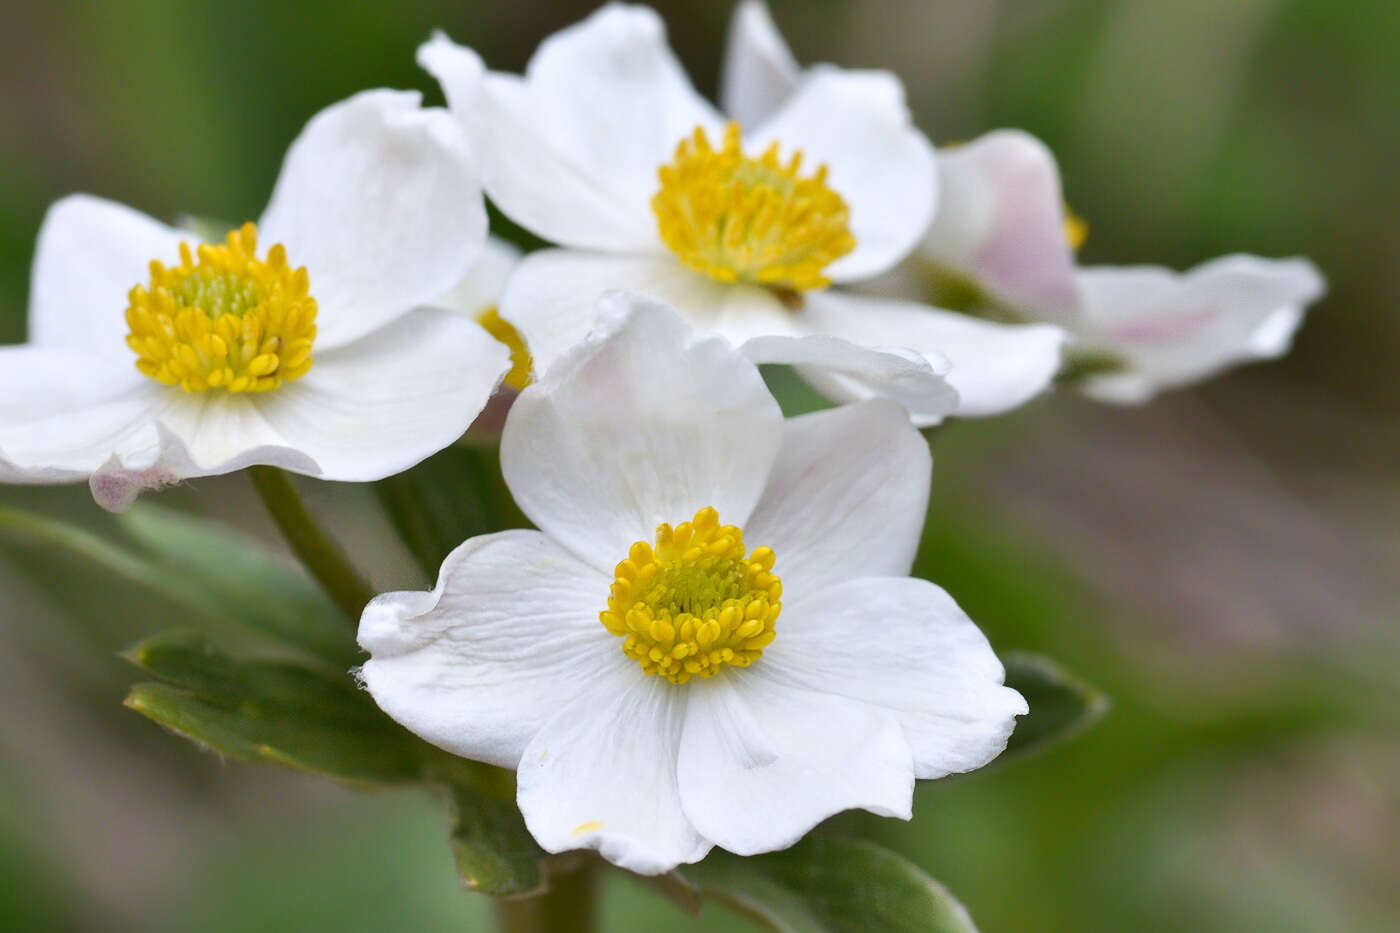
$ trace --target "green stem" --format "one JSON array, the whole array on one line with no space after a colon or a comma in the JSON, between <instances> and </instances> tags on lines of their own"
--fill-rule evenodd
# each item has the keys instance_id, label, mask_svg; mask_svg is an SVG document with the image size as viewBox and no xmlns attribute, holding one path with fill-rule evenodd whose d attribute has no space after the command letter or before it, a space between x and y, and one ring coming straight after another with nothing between
<instances>
[{"instance_id":1,"label":"green stem","mask_svg":"<svg viewBox=\"0 0 1400 933\"><path fill-rule=\"evenodd\" d=\"M248 472L254 486L291 549L312 575L350 619L358 621L364 607L375 594L351 564L341 548L316 522L307 509L290 476L280 469L268 466L252 466Z\"/></svg>"},{"instance_id":2,"label":"green stem","mask_svg":"<svg viewBox=\"0 0 1400 933\"><path fill-rule=\"evenodd\" d=\"M522 899L501 899L496 902L499 933L587 933L596 927L596 893L595 864L585 862L572 870L551 875L549 891L536 896Z\"/></svg>"}]
</instances>

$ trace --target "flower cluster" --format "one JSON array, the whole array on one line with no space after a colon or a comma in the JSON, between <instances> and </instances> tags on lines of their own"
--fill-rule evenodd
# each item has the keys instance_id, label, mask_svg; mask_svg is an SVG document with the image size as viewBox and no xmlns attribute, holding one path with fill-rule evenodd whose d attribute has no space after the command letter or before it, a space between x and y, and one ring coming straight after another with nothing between
<instances>
[{"instance_id":1,"label":"flower cluster","mask_svg":"<svg viewBox=\"0 0 1400 933\"><path fill-rule=\"evenodd\" d=\"M517 771L519 811L545 851L590 848L633 872L660 873L703 858L714 845L745 856L791 846L821 820L849 808L909 819L914 782L978 768L999 755L1026 706L982 633L944 590L910 574L928 503L932 461L921 426L1009 412L1068 379L1103 401L1136 402L1245 360L1281 355L1323 283L1307 261L1230 256L1182 274L1152 267L1077 268L1074 254L1085 225L1065 209L1053 156L1029 135L1004 131L938 151L913 123L899 80L889 72L798 66L760 1L736 8L717 108L694 91L651 9L612 4L542 42L522 76L490 71L476 53L438 34L419 49L419 63L442 83L448 108L423 107L415 93L367 91L317 114L290 148L265 213L208 242L109 202L77 194L53 206L38 233L27 345L0 349L0 480L24 484L87 480L99 505L120 512L143 490L260 464L339 481L376 481L402 472L500 414L500 470L531 528L470 537L444 560L434 590L382 593L362 609L360 682L393 719L443 750ZM786 420L758 365L788 365L835 406ZM525 255L488 235L483 192L517 225L554 245Z\"/></svg>"}]
</instances>

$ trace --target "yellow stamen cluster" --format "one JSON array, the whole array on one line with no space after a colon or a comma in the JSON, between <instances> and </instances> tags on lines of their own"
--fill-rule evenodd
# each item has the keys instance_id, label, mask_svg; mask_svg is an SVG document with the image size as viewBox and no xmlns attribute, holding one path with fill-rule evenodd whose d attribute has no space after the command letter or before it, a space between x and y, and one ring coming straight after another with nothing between
<instances>
[{"instance_id":1,"label":"yellow stamen cluster","mask_svg":"<svg viewBox=\"0 0 1400 933\"><path fill-rule=\"evenodd\" d=\"M304 375L311 367L317 305L309 293L309 277L305 267L291 268L282 244L273 245L264 261L256 258L257 232L254 224L248 223L229 233L223 245L202 244L192 251L188 243L180 243L180 265L170 269L156 259L150 263L150 283L130 290L126 319L130 330L126 343L138 355L137 368L151 379L195 393L220 388L233 392L263 392Z\"/></svg>"},{"instance_id":2,"label":"yellow stamen cluster","mask_svg":"<svg viewBox=\"0 0 1400 933\"><path fill-rule=\"evenodd\" d=\"M673 162L658 169L661 187L651 200L662 239L685 265L724 283L745 282L793 292L829 286L824 267L853 250L856 241L849 228L850 212L844 200L826 184L827 167L822 164L812 176L800 177L801 151L795 152L786 164L780 163L776 141L757 159L740 152L740 125L730 122L720 149L713 149L702 127L677 145Z\"/></svg>"},{"instance_id":3,"label":"yellow stamen cluster","mask_svg":"<svg viewBox=\"0 0 1400 933\"><path fill-rule=\"evenodd\" d=\"M522 336L514 326L499 315L498 309L492 305L478 315L477 320L490 335L509 349L512 366L503 379L504 384L518 391L522 391L530 383L533 363Z\"/></svg>"},{"instance_id":4,"label":"yellow stamen cluster","mask_svg":"<svg viewBox=\"0 0 1400 933\"><path fill-rule=\"evenodd\" d=\"M712 507L700 510L689 523L658 525L655 548L642 540L631 545L628 558L617 564L607 608L599 617L609 632L624 639L623 652L640 663L644 671L680 685L694 676L711 677L725 664L743 667L756 661L775 636L774 624L781 610L782 581L773 572L775 553L763 546L746 555L741 528L719 524L718 512Z\"/></svg>"}]
</instances>

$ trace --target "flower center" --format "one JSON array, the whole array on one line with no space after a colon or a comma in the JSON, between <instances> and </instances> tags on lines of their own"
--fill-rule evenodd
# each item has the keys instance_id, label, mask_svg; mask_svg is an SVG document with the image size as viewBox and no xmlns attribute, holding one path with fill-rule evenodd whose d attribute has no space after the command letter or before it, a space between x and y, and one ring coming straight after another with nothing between
<instances>
[{"instance_id":1,"label":"flower center","mask_svg":"<svg viewBox=\"0 0 1400 933\"><path fill-rule=\"evenodd\" d=\"M223 245L201 244L192 252L188 243L180 243L180 265L170 269L156 259L150 263L150 285L134 287L129 293L127 345L138 355L137 368L151 379L195 393L220 388L233 392L262 392L303 376L312 365L311 351L316 332L317 301L309 295L309 277L305 267L290 268L283 245L273 245L264 261L256 258L257 236L255 224L249 223L229 232Z\"/></svg>"},{"instance_id":2,"label":"flower center","mask_svg":"<svg viewBox=\"0 0 1400 933\"><path fill-rule=\"evenodd\" d=\"M713 677L724 664L745 667L757 660L776 635L774 624L781 610L782 581L772 572L776 556L770 548L760 546L747 556L740 527L719 524L717 510L709 506L674 528L665 522L657 527L655 548L642 540L631 545L628 557L617 565L606 609L599 618L610 633L624 639L623 652L640 663L644 671L680 685L694 676Z\"/></svg>"},{"instance_id":3,"label":"flower center","mask_svg":"<svg viewBox=\"0 0 1400 933\"><path fill-rule=\"evenodd\" d=\"M482 311L477 318L478 323L495 339L506 346L510 352L511 368L503 378L503 383L516 391L522 391L531 381L533 362L522 336L512 324L501 317L496 306L490 306Z\"/></svg>"},{"instance_id":4,"label":"flower center","mask_svg":"<svg viewBox=\"0 0 1400 933\"><path fill-rule=\"evenodd\" d=\"M1082 217L1076 214L1065 203L1064 210L1064 232L1065 238L1072 251L1077 252L1087 238L1089 231L1088 222Z\"/></svg>"},{"instance_id":5,"label":"flower center","mask_svg":"<svg viewBox=\"0 0 1400 933\"><path fill-rule=\"evenodd\" d=\"M847 203L826 184L827 168L824 164L808 177L798 175L803 153L796 151L785 165L780 162L776 141L757 159L740 152L740 126L732 121L727 127L721 149L713 149L702 127L678 143L673 162L659 168L660 189L651 200L662 239L685 265L724 283L744 282L792 291L821 288L831 284L823 274L824 267L854 249Z\"/></svg>"}]
</instances>

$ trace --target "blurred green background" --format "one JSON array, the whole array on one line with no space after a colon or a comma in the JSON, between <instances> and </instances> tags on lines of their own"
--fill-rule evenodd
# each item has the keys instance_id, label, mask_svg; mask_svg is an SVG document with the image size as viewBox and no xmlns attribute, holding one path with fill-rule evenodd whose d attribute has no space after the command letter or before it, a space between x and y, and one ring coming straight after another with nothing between
<instances>
[{"instance_id":1,"label":"blurred green background","mask_svg":"<svg viewBox=\"0 0 1400 933\"><path fill-rule=\"evenodd\" d=\"M929 526L918 569L953 592L999 648L1046 651L1112 696L1110 716L1079 739L1035 759L921 788L913 824L880 823L881 839L909 854L965 901L984 931L1371 931L1400 928L1400 775L1398 598L1400 261L1400 5L1356 0L1027 0L1019 2L774 1L773 13L802 61L890 67L902 75L922 125L940 144L1015 125L1042 136L1060 156L1069 203L1091 223L1085 262L1191 264L1228 251L1311 256L1330 278L1330 296L1311 313L1292 356L1132 410L1107 409L1059 395L999 421L959 424L939 435ZM180 619L91 571L8 545L0 552L0 929L176 931L489 929L489 905L456 886L441 808L417 793L358 796L314 779L205 756L119 705L135 674L114 652ZM0 343L22 341L32 243L46 205L69 191L92 191L160 216L257 217L289 141L315 110L367 86L437 88L413 65L414 48L437 26L481 51L494 66L517 71L539 39L589 11L587 2L446 3L435 0L248 0L238 3L6 2L0 42ZM698 87L713 91L729 7L699 0L658 4ZM607 929L735 929L741 922L714 909L690 922L652 894L617 877L604 892ZM274 540L243 477L199 481L161 495L162 503L223 516ZM362 555L378 554L387 528L364 489L311 484L306 488ZM85 489L4 489L0 500L108 528ZM422 583L399 553L370 568L378 587Z\"/></svg>"}]
</instances>

